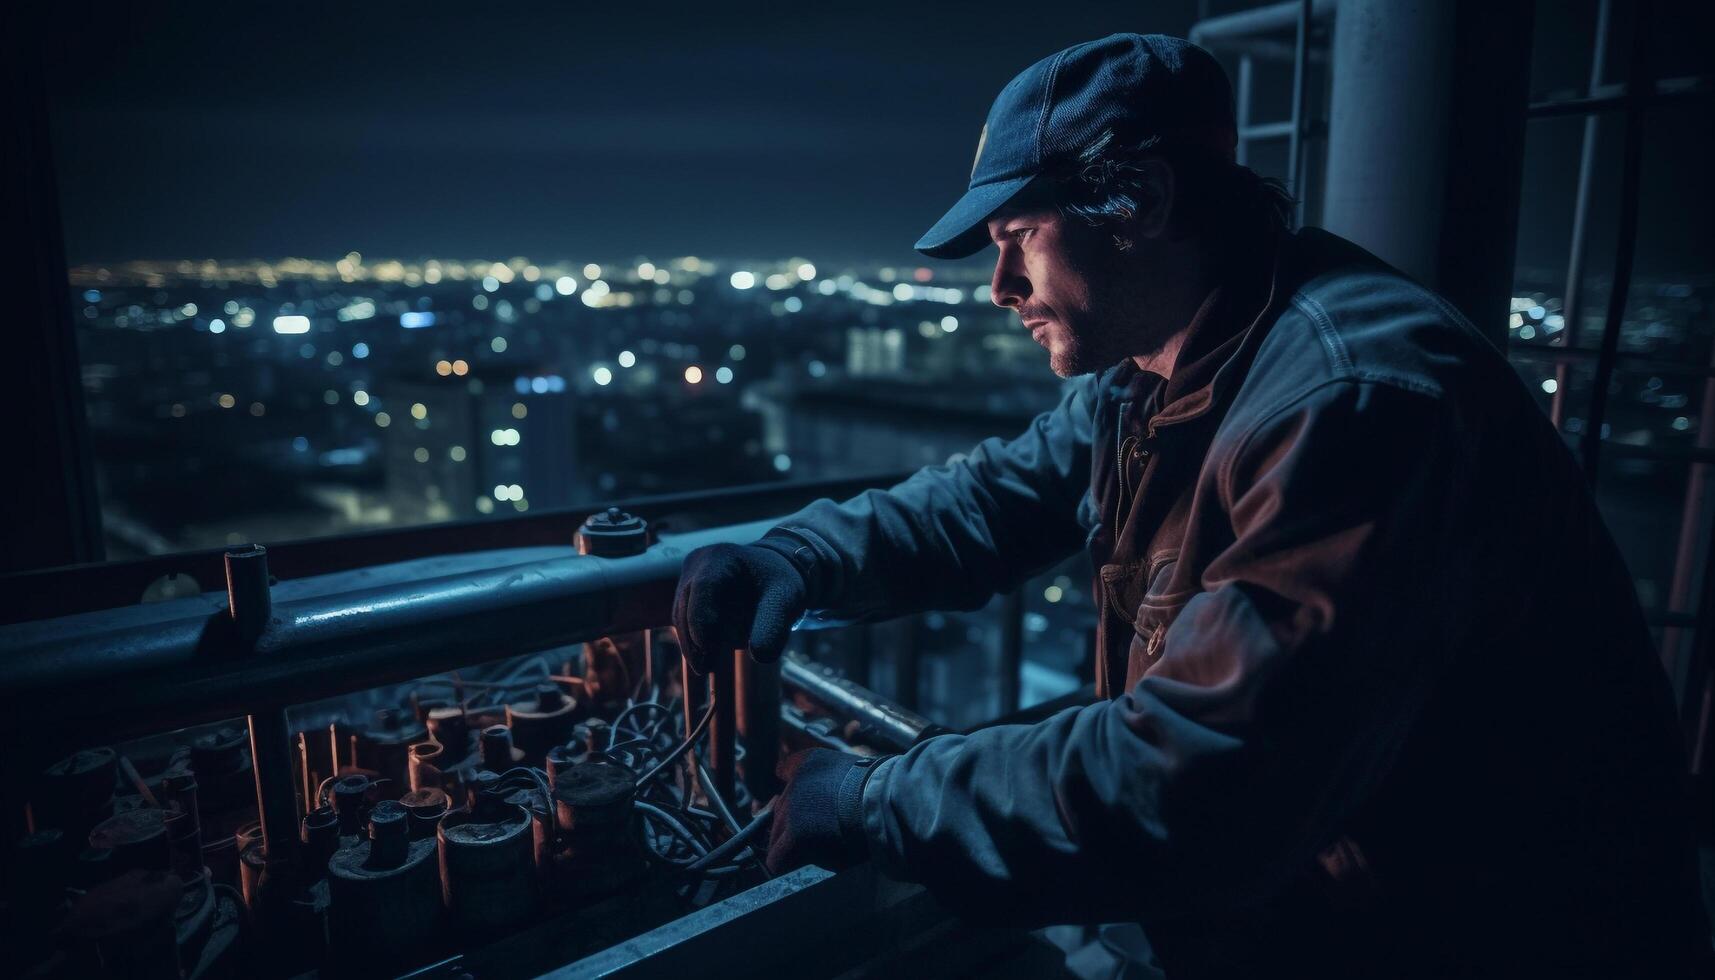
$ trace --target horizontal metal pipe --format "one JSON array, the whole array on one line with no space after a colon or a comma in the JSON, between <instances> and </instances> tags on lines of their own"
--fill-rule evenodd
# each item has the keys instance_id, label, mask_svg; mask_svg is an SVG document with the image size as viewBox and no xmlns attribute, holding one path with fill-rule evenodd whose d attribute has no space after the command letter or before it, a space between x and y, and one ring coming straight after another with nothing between
<instances>
[{"instance_id":1,"label":"horizontal metal pipe","mask_svg":"<svg viewBox=\"0 0 1715 980\"><path fill-rule=\"evenodd\" d=\"M1293 123L1289 120L1283 121L1259 124L1244 127L1240 133L1240 138L1250 140L1278 139L1289 138L1294 130Z\"/></svg>"},{"instance_id":2,"label":"horizontal metal pipe","mask_svg":"<svg viewBox=\"0 0 1715 980\"><path fill-rule=\"evenodd\" d=\"M1530 104L1526 114L1531 118L1543 118L1566 115L1574 115L1624 109L1628 103L1626 83L1611 83L1595 87L1590 95L1548 99ZM1644 100L1650 105L1707 98L1711 93L1711 84L1705 76L1684 76L1657 80Z\"/></svg>"},{"instance_id":3,"label":"horizontal metal pipe","mask_svg":"<svg viewBox=\"0 0 1715 980\"><path fill-rule=\"evenodd\" d=\"M745 522L791 512L818 498L845 499L866 489L893 485L911 475L908 471L829 480L787 481L644 497L563 508L532 507L526 512L269 544L270 571L284 582L397 562L572 542L585 517L613 505L646 518L656 529L671 533L687 520L686 527ZM28 595L28 602L0 603L0 625L126 606L140 601L148 586L165 576L187 576L207 589L224 578L224 547L0 575L0 587L10 595Z\"/></svg>"},{"instance_id":4,"label":"horizontal metal pipe","mask_svg":"<svg viewBox=\"0 0 1715 980\"><path fill-rule=\"evenodd\" d=\"M622 632L660 626L669 621L673 594L685 553L707 543L754 540L774 522L760 521L667 537L640 555L613 559L574 555L570 549L532 549L424 560L276 585L271 613L247 656L237 655L223 593L0 627L0 732L44 724L75 731L84 742L239 716Z\"/></svg>"},{"instance_id":5,"label":"horizontal metal pipe","mask_svg":"<svg viewBox=\"0 0 1715 980\"><path fill-rule=\"evenodd\" d=\"M1189 38L1193 43L1208 47L1229 39L1245 39L1261 34L1292 29L1297 25L1300 12L1300 0L1288 0L1284 2L1201 20L1191 27ZM1314 0L1311 15L1313 20L1321 20L1334 13L1337 7L1337 0Z\"/></svg>"},{"instance_id":6,"label":"horizontal metal pipe","mask_svg":"<svg viewBox=\"0 0 1715 980\"><path fill-rule=\"evenodd\" d=\"M830 669L795 656L781 659L780 681L788 687L799 690L844 720L857 722L872 737L885 743L887 747L903 751L925 737L945 731L925 718L885 699L866 688L842 677Z\"/></svg>"},{"instance_id":7,"label":"horizontal metal pipe","mask_svg":"<svg viewBox=\"0 0 1715 980\"><path fill-rule=\"evenodd\" d=\"M1290 41L1282 41L1263 38L1247 38L1232 37L1219 39L1218 48L1224 54L1247 55L1260 60L1291 65L1296 58L1296 44ZM1318 65L1327 64L1328 54L1320 48L1312 48L1306 54L1308 63Z\"/></svg>"},{"instance_id":8,"label":"horizontal metal pipe","mask_svg":"<svg viewBox=\"0 0 1715 980\"><path fill-rule=\"evenodd\" d=\"M1710 378L1715 378L1715 365L1654 360L1627 352L1618 352L1615 359L1629 373L1641 373ZM1511 344L1507 351L1509 358L1518 357L1555 362L1594 361L1600 352L1592 349L1572 347Z\"/></svg>"}]
</instances>

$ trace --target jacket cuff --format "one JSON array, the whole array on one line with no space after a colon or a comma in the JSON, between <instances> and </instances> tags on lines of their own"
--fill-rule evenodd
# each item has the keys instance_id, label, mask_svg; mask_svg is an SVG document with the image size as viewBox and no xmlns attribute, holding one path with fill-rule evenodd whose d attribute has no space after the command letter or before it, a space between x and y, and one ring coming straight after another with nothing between
<instances>
[{"instance_id":1,"label":"jacket cuff","mask_svg":"<svg viewBox=\"0 0 1715 980\"><path fill-rule=\"evenodd\" d=\"M863 805L864 789L870 777L885 757L865 757L852 764L842 777L836 800L836 813L840 837L843 845L850 854L860 859L868 854L868 843L864 828L864 810Z\"/></svg>"},{"instance_id":2,"label":"jacket cuff","mask_svg":"<svg viewBox=\"0 0 1715 980\"><path fill-rule=\"evenodd\" d=\"M804 582L808 608L820 608L824 603L823 591L824 579L821 562L815 549L803 536L788 528L774 528L752 544L774 552L785 558L800 575Z\"/></svg>"}]
</instances>

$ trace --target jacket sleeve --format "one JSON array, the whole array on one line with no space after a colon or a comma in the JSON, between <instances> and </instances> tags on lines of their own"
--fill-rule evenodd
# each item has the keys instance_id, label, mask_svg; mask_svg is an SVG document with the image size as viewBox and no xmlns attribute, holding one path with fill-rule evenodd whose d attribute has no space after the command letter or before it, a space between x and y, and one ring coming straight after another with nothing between
<instances>
[{"instance_id":1,"label":"jacket sleeve","mask_svg":"<svg viewBox=\"0 0 1715 980\"><path fill-rule=\"evenodd\" d=\"M973 915L1019 923L1094 922L1216 912L1268 896L1335 838L1342 819L1381 777L1443 663L1435 584L1456 573L1444 560L1445 520L1461 478L1444 405L1428 395L1382 386L1337 381L1313 390L1212 452L1198 488L1198 505L1223 511L1193 520L1230 522L1231 540L1207 567L1201 587L1168 628L1161 654L1132 690L1115 700L1064 711L1040 723L933 738L878 766L863 793L863 832L873 860L891 875L925 884L942 900Z\"/></svg>"},{"instance_id":2,"label":"jacket sleeve","mask_svg":"<svg viewBox=\"0 0 1715 980\"><path fill-rule=\"evenodd\" d=\"M1098 378L1091 376L1072 382L1055 408L1036 417L1025 432L1009 441L988 438L966 455L944 465L927 467L890 489L867 491L840 504L826 499L814 502L767 533L762 542L787 555L806 576L810 608L841 618L881 617L931 609L973 609L1083 545L1084 526L1079 521L1080 500L1089 488L1091 432Z\"/></svg>"}]
</instances>

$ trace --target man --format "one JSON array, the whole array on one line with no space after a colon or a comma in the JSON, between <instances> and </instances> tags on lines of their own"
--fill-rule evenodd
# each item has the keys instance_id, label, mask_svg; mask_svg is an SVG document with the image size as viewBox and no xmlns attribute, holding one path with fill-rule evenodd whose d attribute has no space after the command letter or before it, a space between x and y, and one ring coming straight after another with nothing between
<instances>
[{"instance_id":1,"label":"man","mask_svg":"<svg viewBox=\"0 0 1715 980\"><path fill-rule=\"evenodd\" d=\"M815 502L752 545L706 548L688 557L674 615L693 662L742 646L772 659L805 609L876 618L932 608L974 608L1085 545L1095 561L1098 702L1034 724L937 737L879 763L818 749L788 760L767 859L772 869L870 860L974 917L1029 924L1139 920L1170 976L1704 976L1710 941L1700 919L1674 712L1626 569L1571 458L1501 354L1443 300L1343 239L1315 230L1290 233L1279 189L1235 164L1230 85L1207 52L1166 36L1113 35L1045 58L1006 85L989 114L967 193L917 246L929 256L960 256L996 244L993 302L1015 311L1071 383L1061 403L1013 441L988 440L965 458L844 503Z\"/></svg>"}]
</instances>

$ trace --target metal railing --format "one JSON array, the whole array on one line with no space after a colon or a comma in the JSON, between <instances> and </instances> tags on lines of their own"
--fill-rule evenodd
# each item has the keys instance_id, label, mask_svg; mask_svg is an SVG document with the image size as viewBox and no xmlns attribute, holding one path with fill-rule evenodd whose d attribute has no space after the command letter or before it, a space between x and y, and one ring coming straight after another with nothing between
<instances>
[{"instance_id":1,"label":"metal railing","mask_svg":"<svg viewBox=\"0 0 1715 980\"><path fill-rule=\"evenodd\" d=\"M1235 87L1236 161L1248 166L1253 144L1284 139L1288 141L1286 183L1297 200L1297 220L1303 222L1308 194L1306 183L1308 141L1322 132L1310 113L1308 75L1310 63L1326 57L1324 52L1311 46L1313 25L1332 20L1337 8L1336 0L1291 0L1202 20L1192 26L1188 39L1212 50L1234 52L1238 57ZM1253 119L1256 59L1291 62L1293 72L1290 117L1284 120L1257 122ZM1290 45L1268 37L1290 29L1294 32Z\"/></svg>"},{"instance_id":2,"label":"metal railing","mask_svg":"<svg viewBox=\"0 0 1715 980\"><path fill-rule=\"evenodd\" d=\"M569 545L585 516L614 506L647 516L658 531L740 522L788 512L818 497L843 498L872 487L889 486L910 473L879 473L825 480L768 482L555 508L533 509L527 513L390 528L279 543L268 542L270 570L279 579L293 579L425 557L549 544ZM28 601L0 604L0 624L75 614L138 603L152 583L168 576L187 576L203 591L224 581L224 548L211 548L119 561L99 562L0 575L0 590L11 596L28 596Z\"/></svg>"},{"instance_id":3,"label":"metal railing","mask_svg":"<svg viewBox=\"0 0 1715 980\"><path fill-rule=\"evenodd\" d=\"M1715 365L1669 364L1618 349L1630 292L1638 234L1645 114L1655 106L1710 98L1712 87L1707 76L1658 79L1650 56L1655 5L1648 0L1620 7L1631 15L1630 42L1622 64L1623 81L1609 84L1604 77L1617 9L1611 0L1602 0L1598 6L1587 87L1581 95L1532 102L1527 113L1532 120L1582 115L1584 119L1564 294L1565 329L1550 344L1519 349L1515 353L1555 361L1555 385L1549 413L1557 428L1565 424L1573 363L1593 362L1590 402L1577 443L1580 461L1591 486L1597 485L1603 461L1610 456L1686 462L1688 470L1667 606L1656 620L1665 627L1660 651L1664 668L1681 694L1695 772L1704 773L1709 765L1712 702L1715 698L1715 675L1711 675L1711 647L1715 640L1715 592L1709 579L1715 574L1715 533L1707 538L1701 533L1702 506L1709 489L1707 466L1715 462ZM1622 364L1640 370L1704 377L1704 409L1695 445L1666 449L1623 445L1604 437L1613 380ZM1576 347L1577 325L1583 320L1585 267L1596 186L1597 150L1604 113L1621 114L1621 176L1618 188L1618 226L1601 337L1595 350ZM1702 595L1694 595L1697 579L1703 580Z\"/></svg>"}]
</instances>

